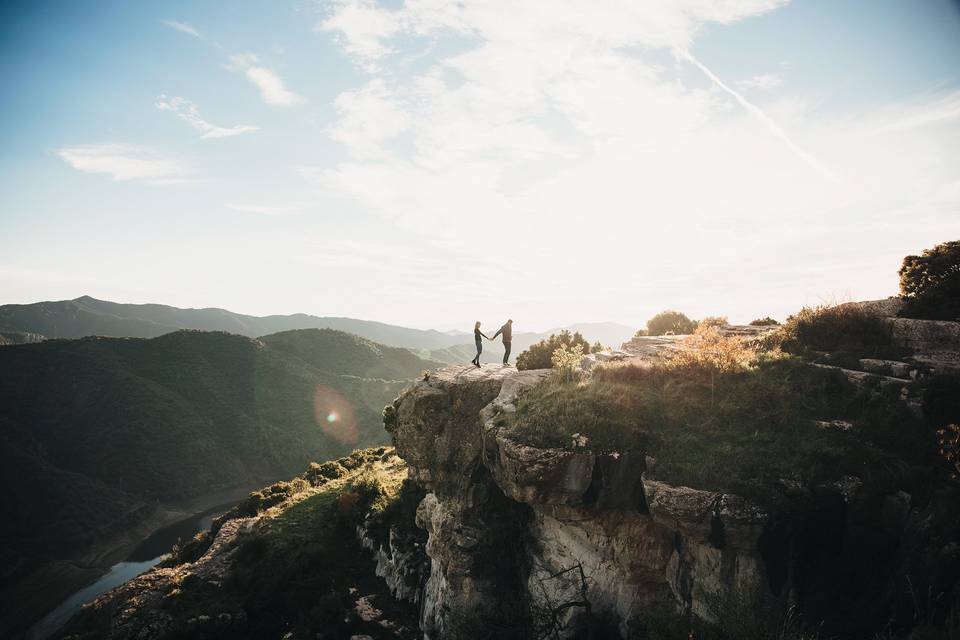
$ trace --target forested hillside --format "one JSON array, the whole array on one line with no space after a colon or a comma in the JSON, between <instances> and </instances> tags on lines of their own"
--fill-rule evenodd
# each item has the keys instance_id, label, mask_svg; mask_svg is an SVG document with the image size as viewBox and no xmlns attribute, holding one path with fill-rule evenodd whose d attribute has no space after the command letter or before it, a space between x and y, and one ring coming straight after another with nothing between
<instances>
[{"instance_id":1,"label":"forested hillside","mask_svg":"<svg viewBox=\"0 0 960 640\"><path fill-rule=\"evenodd\" d=\"M7 488L0 499L0 547L3 551L0 587L7 596L21 577L47 562L68 557L92 543L138 523L159 503L176 505L219 490L256 485L292 475L312 461L335 458L357 447L383 443L387 440L380 423L380 410L414 377L432 364L411 354L333 330L301 330L255 339L219 332L180 331L152 339L90 338L8 346L0 350L0 474Z\"/></svg>"}]
</instances>

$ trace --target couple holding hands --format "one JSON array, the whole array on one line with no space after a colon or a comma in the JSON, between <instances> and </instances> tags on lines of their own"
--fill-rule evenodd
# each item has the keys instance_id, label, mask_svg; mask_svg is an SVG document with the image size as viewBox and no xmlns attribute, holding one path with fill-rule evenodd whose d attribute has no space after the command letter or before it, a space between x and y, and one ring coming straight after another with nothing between
<instances>
[{"instance_id":1,"label":"couple holding hands","mask_svg":"<svg viewBox=\"0 0 960 640\"><path fill-rule=\"evenodd\" d=\"M481 322L479 321L475 322L474 333L477 353L472 362L477 368L481 366L479 359L482 352L482 338L486 338L489 340L493 340L502 335L502 340L504 347L503 365L508 365L508 360L511 352L512 334L512 319L508 319L508 321L496 332L492 338L486 335L480 330Z\"/></svg>"}]
</instances>

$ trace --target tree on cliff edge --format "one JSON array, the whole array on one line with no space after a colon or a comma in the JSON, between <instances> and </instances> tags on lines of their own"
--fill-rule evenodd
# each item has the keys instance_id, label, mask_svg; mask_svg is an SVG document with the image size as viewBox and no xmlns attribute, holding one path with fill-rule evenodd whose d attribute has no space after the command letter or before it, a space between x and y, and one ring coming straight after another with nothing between
<instances>
[{"instance_id":1,"label":"tree on cliff edge","mask_svg":"<svg viewBox=\"0 0 960 640\"><path fill-rule=\"evenodd\" d=\"M669 332L676 334L690 334L694 332L697 323L689 318L684 314L680 312L672 310L667 310L657 314L647 322L647 334L652 336L663 335Z\"/></svg>"},{"instance_id":2,"label":"tree on cliff edge","mask_svg":"<svg viewBox=\"0 0 960 640\"><path fill-rule=\"evenodd\" d=\"M909 255L905 257L899 271L901 295L905 302L901 315L917 318L947 320L955 320L960 318L960 241L948 241L926 250L920 255Z\"/></svg>"}]
</instances>

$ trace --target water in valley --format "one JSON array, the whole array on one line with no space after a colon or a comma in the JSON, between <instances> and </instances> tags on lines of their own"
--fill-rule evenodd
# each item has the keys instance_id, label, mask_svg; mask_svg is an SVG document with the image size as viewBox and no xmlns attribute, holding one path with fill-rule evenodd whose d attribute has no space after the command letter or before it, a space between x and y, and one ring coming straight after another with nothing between
<instances>
[{"instance_id":1,"label":"water in valley","mask_svg":"<svg viewBox=\"0 0 960 640\"><path fill-rule=\"evenodd\" d=\"M180 538L188 539L198 532L209 528L213 518L227 511L235 503L227 503L213 508L162 528L140 543L125 561L113 565L108 572L93 583L77 591L32 627L29 636L29 640L46 640L65 624L83 605L93 600L98 596L141 574L158 564Z\"/></svg>"}]
</instances>

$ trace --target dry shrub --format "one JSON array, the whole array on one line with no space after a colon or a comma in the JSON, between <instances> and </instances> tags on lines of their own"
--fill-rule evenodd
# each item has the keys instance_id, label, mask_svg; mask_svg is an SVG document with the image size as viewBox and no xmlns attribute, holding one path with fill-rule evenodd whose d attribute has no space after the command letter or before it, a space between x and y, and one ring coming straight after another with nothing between
<instances>
[{"instance_id":1,"label":"dry shrub","mask_svg":"<svg viewBox=\"0 0 960 640\"><path fill-rule=\"evenodd\" d=\"M707 316L697 322L697 332L702 328L713 327L721 328L729 325L729 319L725 316Z\"/></svg>"},{"instance_id":2,"label":"dry shrub","mask_svg":"<svg viewBox=\"0 0 960 640\"><path fill-rule=\"evenodd\" d=\"M669 354L668 359L669 366L675 368L711 370L721 372L739 371L748 368L756 358L757 352L741 337L723 336L714 325L698 327L694 334L680 342L677 349Z\"/></svg>"}]
</instances>

